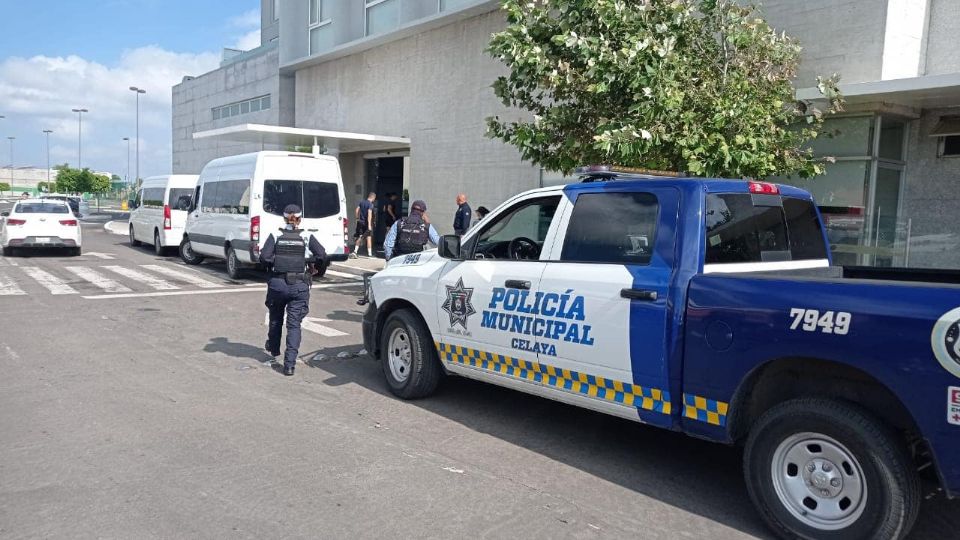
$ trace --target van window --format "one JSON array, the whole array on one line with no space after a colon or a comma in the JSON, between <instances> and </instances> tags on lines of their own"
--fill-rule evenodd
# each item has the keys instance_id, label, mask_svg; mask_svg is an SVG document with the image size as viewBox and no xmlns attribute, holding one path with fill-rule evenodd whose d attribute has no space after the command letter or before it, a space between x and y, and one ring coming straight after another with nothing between
<instances>
[{"instance_id":1,"label":"van window","mask_svg":"<svg viewBox=\"0 0 960 540\"><path fill-rule=\"evenodd\" d=\"M142 205L145 207L153 207L158 208L164 206L164 188L145 188L143 191L143 196Z\"/></svg>"},{"instance_id":2,"label":"van window","mask_svg":"<svg viewBox=\"0 0 960 540\"><path fill-rule=\"evenodd\" d=\"M228 181L208 182L203 187L201 208L203 212L227 214L249 214L249 200L250 184L249 180L226 180ZM190 190L185 190L188 195Z\"/></svg>"},{"instance_id":3,"label":"van window","mask_svg":"<svg viewBox=\"0 0 960 540\"><path fill-rule=\"evenodd\" d=\"M168 193L167 204L173 209L178 209L185 210L189 208L193 192L193 189L189 188L171 188ZM180 201L181 197L186 197L186 206L183 208L180 207Z\"/></svg>"},{"instance_id":4,"label":"van window","mask_svg":"<svg viewBox=\"0 0 960 540\"><path fill-rule=\"evenodd\" d=\"M264 185L264 197L263 207L265 212L282 217L283 210L287 205L295 204L302 209L304 218L322 218L337 215L340 211L340 201L338 185L334 183L326 182L291 180L265 180Z\"/></svg>"},{"instance_id":5,"label":"van window","mask_svg":"<svg viewBox=\"0 0 960 540\"><path fill-rule=\"evenodd\" d=\"M786 197L782 198L783 206L754 206L751 194L721 194L706 196L706 264L827 259L826 248L813 202Z\"/></svg>"}]
</instances>

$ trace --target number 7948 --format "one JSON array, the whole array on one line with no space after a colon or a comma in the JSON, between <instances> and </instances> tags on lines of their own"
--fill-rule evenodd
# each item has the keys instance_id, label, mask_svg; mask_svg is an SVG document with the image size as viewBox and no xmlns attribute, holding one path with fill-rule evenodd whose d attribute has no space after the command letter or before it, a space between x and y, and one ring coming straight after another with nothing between
<instances>
[{"instance_id":1,"label":"number 7948","mask_svg":"<svg viewBox=\"0 0 960 540\"><path fill-rule=\"evenodd\" d=\"M850 326L852 319L852 315L847 312L826 311L821 314L819 310L798 308L791 308L790 315L793 319L790 329L794 331L798 329L809 332L820 332L828 334L846 335L849 331Z\"/></svg>"}]
</instances>

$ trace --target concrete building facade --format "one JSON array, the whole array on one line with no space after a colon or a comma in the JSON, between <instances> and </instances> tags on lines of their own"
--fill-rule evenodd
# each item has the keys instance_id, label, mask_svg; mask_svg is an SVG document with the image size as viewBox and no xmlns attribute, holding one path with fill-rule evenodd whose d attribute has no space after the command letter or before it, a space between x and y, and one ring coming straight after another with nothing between
<instances>
[{"instance_id":1,"label":"concrete building facade","mask_svg":"<svg viewBox=\"0 0 960 540\"><path fill-rule=\"evenodd\" d=\"M208 159L239 152L308 143L306 138L237 136L248 123L345 133L321 141L327 152L340 155L348 197L357 199L371 189L381 195L404 190L411 199L424 198L440 231L450 230L456 192L466 191L474 205L494 206L514 193L556 180L554 176L522 161L514 148L484 137L487 116L516 117L521 113L505 109L489 87L505 68L484 52L491 34L502 29L506 21L495 0L262 0L263 47L228 60L219 70L185 81L174 88L174 172L197 172ZM803 65L797 83L799 97L815 97L815 75L841 73L847 111L827 122L831 136L811 143L816 153L837 158L824 176L812 181L781 179L810 189L819 199L838 263L858 264L960 267L960 230L952 211L960 201L960 58L954 43L960 29L960 4L954 0L768 0L762 7L771 25L796 37L805 45ZM270 109L215 118L215 109L267 94L274 96ZM348 143L357 134L385 136L410 142L353 150Z\"/></svg>"}]
</instances>

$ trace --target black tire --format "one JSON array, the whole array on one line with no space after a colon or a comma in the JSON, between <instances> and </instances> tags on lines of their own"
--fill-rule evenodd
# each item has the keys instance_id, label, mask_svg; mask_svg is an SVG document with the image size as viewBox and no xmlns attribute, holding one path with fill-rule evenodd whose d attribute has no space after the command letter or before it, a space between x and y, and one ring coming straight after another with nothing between
<instances>
[{"instance_id":1,"label":"black tire","mask_svg":"<svg viewBox=\"0 0 960 540\"><path fill-rule=\"evenodd\" d=\"M381 365L390 391L398 397L405 399L415 399L427 397L436 391L442 376L442 368L428 328L417 313L409 309L400 309L390 314L385 322L381 337ZM395 332L400 332L407 337L410 355L409 366L404 370L405 378L401 379L394 375L391 365L391 338Z\"/></svg>"},{"instance_id":2,"label":"black tire","mask_svg":"<svg viewBox=\"0 0 960 540\"><path fill-rule=\"evenodd\" d=\"M6 247L2 248L2 255L6 257L14 257L15 255L15 248L11 247Z\"/></svg>"},{"instance_id":3,"label":"black tire","mask_svg":"<svg viewBox=\"0 0 960 540\"><path fill-rule=\"evenodd\" d=\"M165 256L166 249L162 246L160 238L160 234L158 230L155 230L154 239L154 251L157 256Z\"/></svg>"},{"instance_id":4,"label":"black tire","mask_svg":"<svg viewBox=\"0 0 960 540\"><path fill-rule=\"evenodd\" d=\"M68 254L69 256L74 257L81 256L82 252L82 247L75 247L73 248L69 248L68 250Z\"/></svg>"},{"instance_id":5,"label":"black tire","mask_svg":"<svg viewBox=\"0 0 960 540\"><path fill-rule=\"evenodd\" d=\"M142 243L136 239L133 225L131 224L129 227L129 242L132 247L139 247Z\"/></svg>"},{"instance_id":6,"label":"black tire","mask_svg":"<svg viewBox=\"0 0 960 540\"><path fill-rule=\"evenodd\" d=\"M235 249L231 247L227 249L226 257L227 269L227 273L230 278L236 280L243 277L244 271L242 264L237 257Z\"/></svg>"},{"instance_id":7,"label":"black tire","mask_svg":"<svg viewBox=\"0 0 960 540\"><path fill-rule=\"evenodd\" d=\"M900 539L908 534L918 514L921 498L920 480L902 439L892 430L860 407L847 403L821 398L801 398L782 403L763 414L750 432L744 454L744 473L750 497L766 522L781 538L826 539ZM849 508L862 508L858 516L851 510L850 521L815 521L836 504L844 512L844 498ZM792 499L785 488L783 498L777 492L777 482L782 486L792 482L794 489L811 493L797 502L794 511L783 499ZM838 443L854 460L829 460L826 467L822 458L831 454L832 443ZM865 485L860 504L853 503L844 493L848 486ZM794 460L779 448L799 448L804 458ZM782 474L794 480L774 480L781 465ZM799 504L808 509L803 522L793 512L805 510ZM834 481L841 487L830 488ZM814 491L820 491L825 497L818 496ZM819 439L810 438L809 434L817 435ZM840 466L829 465L838 461Z\"/></svg>"},{"instance_id":8,"label":"black tire","mask_svg":"<svg viewBox=\"0 0 960 540\"><path fill-rule=\"evenodd\" d=\"M205 258L201 255L197 254L191 247L189 239L184 238L179 247L179 255L186 265L198 265L202 263Z\"/></svg>"}]
</instances>

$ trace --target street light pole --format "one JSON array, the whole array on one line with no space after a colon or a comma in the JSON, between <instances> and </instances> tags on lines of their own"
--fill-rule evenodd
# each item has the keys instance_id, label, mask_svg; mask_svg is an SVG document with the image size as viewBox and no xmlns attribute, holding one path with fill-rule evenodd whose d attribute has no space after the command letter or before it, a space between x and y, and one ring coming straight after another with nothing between
<instances>
[{"instance_id":1,"label":"street light pole","mask_svg":"<svg viewBox=\"0 0 960 540\"><path fill-rule=\"evenodd\" d=\"M140 140L139 133L139 96L146 93L146 90L133 86L128 89L136 93L136 176L135 181L138 181L140 177L139 170L139 144Z\"/></svg>"},{"instance_id":2,"label":"street light pole","mask_svg":"<svg viewBox=\"0 0 960 540\"><path fill-rule=\"evenodd\" d=\"M13 141L17 138L13 136L8 136L9 143L10 147L10 167L11 179L10 184L11 192L13 191L14 177L14 145Z\"/></svg>"},{"instance_id":3,"label":"street light pole","mask_svg":"<svg viewBox=\"0 0 960 540\"><path fill-rule=\"evenodd\" d=\"M47 168L47 180L48 188L49 190L50 176L50 152L49 137L53 130L46 129L42 131L46 136L46 146Z\"/></svg>"},{"instance_id":4,"label":"street light pole","mask_svg":"<svg viewBox=\"0 0 960 540\"><path fill-rule=\"evenodd\" d=\"M124 137L123 140L127 142L127 164L125 174L125 183L129 185L130 184L129 180L130 164L130 137Z\"/></svg>"},{"instance_id":5,"label":"street light pole","mask_svg":"<svg viewBox=\"0 0 960 540\"><path fill-rule=\"evenodd\" d=\"M71 111L78 114L78 169L82 170L82 114L90 111L84 108L75 108Z\"/></svg>"}]
</instances>

